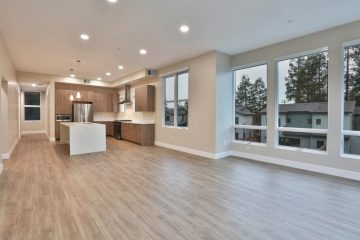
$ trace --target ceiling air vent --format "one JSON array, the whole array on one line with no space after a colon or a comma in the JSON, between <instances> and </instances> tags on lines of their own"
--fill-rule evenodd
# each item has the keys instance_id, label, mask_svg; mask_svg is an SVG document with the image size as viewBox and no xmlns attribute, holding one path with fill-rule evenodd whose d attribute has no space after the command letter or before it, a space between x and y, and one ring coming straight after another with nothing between
<instances>
[{"instance_id":1,"label":"ceiling air vent","mask_svg":"<svg viewBox=\"0 0 360 240\"><path fill-rule=\"evenodd\" d=\"M151 76L152 77L156 76L156 71L151 69L146 69L146 76Z\"/></svg>"}]
</instances>

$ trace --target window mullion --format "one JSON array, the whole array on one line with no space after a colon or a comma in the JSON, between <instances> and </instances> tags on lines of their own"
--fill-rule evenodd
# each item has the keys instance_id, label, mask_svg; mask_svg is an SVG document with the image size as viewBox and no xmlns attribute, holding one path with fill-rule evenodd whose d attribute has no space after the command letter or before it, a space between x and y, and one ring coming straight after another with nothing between
<instances>
[{"instance_id":1,"label":"window mullion","mask_svg":"<svg viewBox=\"0 0 360 240\"><path fill-rule=\"evenodd\" d=\"M174 97L174 126L177 127L178 123L177 125L178 120L177 122L178 112L178 74L175 75L174 92L175 90Z\"/></svg>"}]
</instances>

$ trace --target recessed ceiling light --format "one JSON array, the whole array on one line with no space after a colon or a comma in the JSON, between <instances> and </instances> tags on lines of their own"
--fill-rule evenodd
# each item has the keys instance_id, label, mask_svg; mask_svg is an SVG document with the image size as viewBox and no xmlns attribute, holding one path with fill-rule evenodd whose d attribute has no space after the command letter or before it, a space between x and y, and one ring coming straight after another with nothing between
<instances>
[{"instance_id":1,"label":"recessed ceiling light","mask_svg":"<svg viewBox=\"0 0 360 240\"><path fill-rule=\"evenodd\" d=\"M189 27L187 25L184 25L180 26L180 31L183 33L187 33L189 31Z\"/></svg>"},{"instance_id":2,"label":"recessed ceiling light","mask_svg":"<svg viewBox=\"0 0 360 240\"><path fill-rule=\"evenodd\" d=\"M31 87L36 87L38 85L34 84L30 84L33 86Z\"/></svg>"},{"instance_id":3,"label":"recessed ceiling light","mask_svg":"<svg viewBox=\"0 0 360 240\"><path fill-rule=\"evenodd\" d=\"M70 76L71 78L75 78L77 76L75 74L71 74Z\"/></svg>"},{"instance_id":4,"label":"recessed ceiling light","mask_svg":"<svg viewBox=\"0 0 360 240\"><path fill-rule=\"evenodd\" d=\"M107 72L106 75L109 76L112 74L109 72Z\"/></svg>"},{"instance_id":5,"label":"recessed ceiling light","mask_svg":"<svg viewBox=\"0 0 360 240\"><path fill-rule=\"evenodd\" d=\"M97 80L100 81L103 79L100 77L98 77Z\"/></svg>"},{"instance_id":6,"label":"recessed ceiling light","mask_svg":"<svg viewBox=\"0 0 360 240\"><path fill-rule=\"evenodd\" d=\"M146 55L147 53L148 52L144 49L140 49L139 53L142 55Z\"/></svg>"},{"instance_id":7,"label":"recessed ceiling light","mask_svg":"<svg viewBox=\"0 0 360 240\"><path fill-rule=\"evenodd\" d=\"M110 3L117 3L118 0L106 0Z\"/></svg>"},{"instance_id":8,"label":"recessed ceiling light","mask_svg":"<svg viewBox=\"0 0 360 240\"><path fill-rule=\"evenodd\" d=\"M90 39L89 35L85 34L81 34L80 37L82 40L89 40Z\"/></svg>"},{"instance_id":9,"label":"recessed ceiling light","mask_svg":"<svg viewBox=\"0 0 360 240\"><path fill-rule=\"evenodd\" d=\"M124 66L120 65L118 67L119 70L123 70L124 68Z\"/></svg>"}]
</instances>

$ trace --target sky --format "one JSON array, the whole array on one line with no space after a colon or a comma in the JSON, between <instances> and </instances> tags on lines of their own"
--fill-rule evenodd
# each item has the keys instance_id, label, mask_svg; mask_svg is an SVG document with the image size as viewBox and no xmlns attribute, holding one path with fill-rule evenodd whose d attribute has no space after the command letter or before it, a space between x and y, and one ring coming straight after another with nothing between
<instances>
[{"instance_id":1,"label":"sky","mask_svg":"<svg viewBox=\"0 0 360 240\"><path fill-rule=\"evenodd\" d=\"M249 76L251 84L252 83L254 83L257 78L261 77L263 80L267 88L267 65L259 65L259 66L247 68L245 69L237 70L235 74L236 84L236 90L240 83L242 76L245 75ZM285 79L286 75L288 75L289 64L290 60L285 60L280 62L279 63L278 67L279 73L279 100L280 104L283 100L286 100L286 96L285 93L286 89L285 84ZM288 103L292 103L290 102L285 102Z\"/></svg>"},{"instance_id":2,"label":"sky","mask_svg":"<svg viewBox=\"0 0 360 240\"><path fill-rule=\"evenodd\" d=\"M187 100L188 98L188 91L189 87L188 83L189 73L178 74L178 100ZM175 76L171 76L171 77L166 78L166 100L169 101L174 101L175 88Z\"/></svg>"}]
</instances>

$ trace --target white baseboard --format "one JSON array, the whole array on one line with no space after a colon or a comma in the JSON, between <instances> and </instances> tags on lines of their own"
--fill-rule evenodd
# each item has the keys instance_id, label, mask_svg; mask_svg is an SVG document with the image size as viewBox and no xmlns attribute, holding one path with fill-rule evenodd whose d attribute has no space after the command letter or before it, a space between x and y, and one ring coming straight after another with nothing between
<instances>
[{"instance_id":1,"label":"white baseboard","mask_svg":"<svg viewBox=\"0 0 360 240\"><path fill-rule=\"evenodd\" d=\"M8 153L3 153L1 157L3 158L1 159L10 159L11 156L20 138L17 138L14 142L10 149Z\"/></svg>"},{"instance_id":2,"label":"white baseboard","mask_svg":"<svg viewBox=\"0 0 360 240\"><path fill-rule=\"evenodd\" d=\"M22 131L21 134L22 135L37 134L46 134L46 131L44 130L40 130L42 131Z\"/></svg>"},{"instance_id":3,"label":"white baseboard","mask_svg":"<svg viewBox=\"0 0 360 240\"><path fill-rule=\"evenodd\" d=\"M360 181L360 172L357 172L339 169L317 165L306 163L299 162L277 158L254 154L240 152L234 151L230 151L214 154L216 153L212 153L198 150L169 144L155 141L155 145L175 150L187 153L204 157L212 159L218 159L230 156L240 157L261 162L269 163L284 166L305 170L313 172L335 176Z\"/></svg>"},{"instance_id":4,"label":"white baseboard","mask_svg":"<svg viewBox=\"0 0 360 240\"><path fill-rule=\"evenodd\" d=\"M50 138L49 136L49 141L51 142L55 142L56 140L56 138Z\"/></svg>"},{"instance_id":5,"label":"white baseboard","mask_svg":"<svg viewBox=\"0 0 360 240\"><path fill-rule=\"evenodd\" d=\"M174 150L191 154L207 158L213 159L217 159L222 158L226 156L228 156L228 152L221 153L215 154L217 153L212 153L198 150L190 148L173 145L156 141L155 140L155 145L167 148Z\"/></svg>"},{"instance_id":6,"label":"white baseboard","mask_svg":"<svg viewBox=\"0 0 360 240\"><path fill-rule=\"evenodd\" d=\"M357 172L339 169L312 164L299 162L288 160L270 157L254 154L240 152L234 151L229 151L229 156L234 156L253 160L268 163L285 166L309 171L319 173L350 179L360 181L360 172Z\"/></svg>"}]
</instances>

